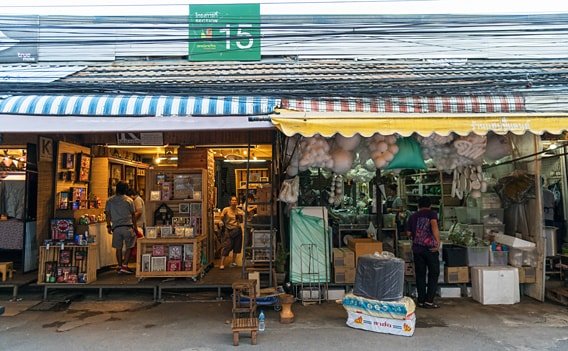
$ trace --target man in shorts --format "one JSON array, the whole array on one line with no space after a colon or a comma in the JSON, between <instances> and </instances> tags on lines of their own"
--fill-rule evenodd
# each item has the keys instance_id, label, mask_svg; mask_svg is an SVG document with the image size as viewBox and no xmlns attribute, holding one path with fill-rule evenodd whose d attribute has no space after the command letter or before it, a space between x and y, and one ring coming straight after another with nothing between
<instances>
[{"instance_id":1,"label":"man in shorts","mask_svg":"<svg viewBox=\"0 0 568 351\"><path fill-rule=\"evenodd\" d=\"M128 263L130 259L132 248L134 248L137 229L135 214L135 209L133 200L127 195L128 189L128 184L124 182L119 182L116 186L116 194L108 199L106 203L105 210L107 225L107 230L112 236L112 247L116 249L116 256L118 264L118 273L130 274L134 273L128 267ZM124 261L123 258L123 247L125 247L124 254Z\"/></svg>"},{"instance_id":2,"label":"man in shorts","mask_svg":"<svg viewBox=\"0 0 568 351\"><path fill-rule=\"evenodd\" d=\"M231 251L233 251L231 267L236 267L236 256L241 252L242 246L242 231L241 224L244 218L244 211L238 208L237 209L238 201L236 196L232 196L230 202L230 206L224 208L221 215L221 219L224 226L224 238L220 269L224 270L224 261Z\"/></svg>"}]
</instances>

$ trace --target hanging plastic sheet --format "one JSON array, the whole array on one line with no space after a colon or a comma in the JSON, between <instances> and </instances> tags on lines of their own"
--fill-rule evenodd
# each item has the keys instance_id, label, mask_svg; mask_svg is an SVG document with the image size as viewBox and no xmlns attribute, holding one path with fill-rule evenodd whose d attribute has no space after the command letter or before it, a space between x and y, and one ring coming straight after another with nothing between
<instances>
[{"instance_id":1,"label":"hanging plastic sheet","mask_svg":"<svg viewBox=\"0 0 568 351\"><path fill-rule=\"evenodd\" d=\"M325 208L319 207L311 208L296 208L291 210L290 215L290 281L293 283L322 283L330 281L330 235L327 223L327 214ZM309 215L310 212L315 215Z\"/></svg>"}]
</instances>

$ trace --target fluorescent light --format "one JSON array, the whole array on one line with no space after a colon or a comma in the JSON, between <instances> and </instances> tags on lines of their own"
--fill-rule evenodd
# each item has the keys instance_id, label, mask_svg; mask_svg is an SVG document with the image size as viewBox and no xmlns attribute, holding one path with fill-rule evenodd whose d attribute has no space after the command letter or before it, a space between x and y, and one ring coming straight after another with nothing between
<instances>
[{"instance_id":1,"label":"fluorescent light","mask_svg":"<svg viewBox=\"0 0 568 351\"><path fill-rule=\"evenodd\" d=\"M246 159L240 160L232 160L226 159L222 161L228 163L244 163L248 162L253 163L258 163L269 162L269 160L256 160L252 159L247 161Z\"/></svg>"}]
</instances>

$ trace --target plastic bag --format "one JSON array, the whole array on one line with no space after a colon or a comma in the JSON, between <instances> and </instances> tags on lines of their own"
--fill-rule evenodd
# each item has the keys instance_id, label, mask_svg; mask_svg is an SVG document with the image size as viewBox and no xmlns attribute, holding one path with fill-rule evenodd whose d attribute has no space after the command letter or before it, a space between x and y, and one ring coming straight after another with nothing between
<instances>
[{"instance_id":1,"label":"plastic bag","mask_svg":"<svg viewBox=\"0 0 568 351\"><path fill-rule=\"evenodd\" d=\"M284 180L281 187L279 196L279 200L286 203L295 203L298 201L299 191L299 177L297 176L290 179Z\"/></svg>"},{"instance_id":2,"label":"plastic bag","mask_svg":"<svg viewBox=\"0 0 568 351\"><path fill-rule=\"evenodd\" d=\"M424 161L420 144L414 138L410 137L403 138L399 138L397 141L397 145L399 149L394 158L388 165L385 169L427 169L426 165Z\"/></svg>"}]
</instances>

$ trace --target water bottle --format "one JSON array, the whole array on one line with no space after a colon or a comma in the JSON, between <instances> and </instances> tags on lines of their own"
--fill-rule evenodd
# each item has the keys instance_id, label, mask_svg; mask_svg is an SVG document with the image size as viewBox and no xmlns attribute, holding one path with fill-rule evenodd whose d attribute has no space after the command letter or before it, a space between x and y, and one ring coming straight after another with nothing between
<instances>
[{"instance_id":1,"label":"water bottle","mask_svg":"<svg viewBox=\"0 0 568 351\"><path fill-rule=\"evenodd\" d=\"M261 332L265 330L265 316L262 310L261 310L258 318L259 320L259 331L261 331Z\"/></svg>"}]
</instances>

